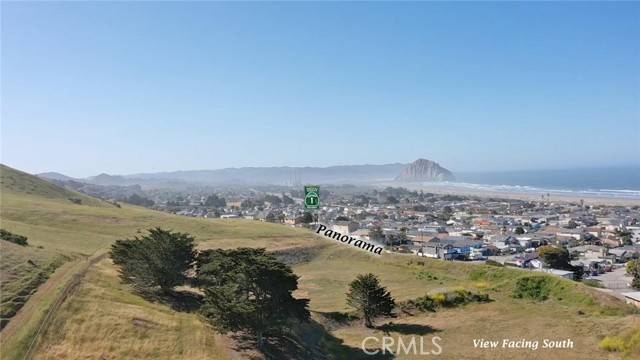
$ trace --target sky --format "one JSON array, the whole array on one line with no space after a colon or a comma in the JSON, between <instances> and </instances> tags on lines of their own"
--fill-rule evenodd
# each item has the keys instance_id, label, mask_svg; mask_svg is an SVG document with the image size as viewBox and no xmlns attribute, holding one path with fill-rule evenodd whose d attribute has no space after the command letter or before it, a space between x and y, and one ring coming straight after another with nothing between
<instances>
[{"instance_id":1,"label":"sky","mask_svg":"<svg viewBox=\"0 0 640 360\"><path fill-rule=\"evenodd\" d=\"M1 2L1 163L32 173L55 171L80 178L104 172L114 174L252 166L320 166L409 162L419 158L429 158L454 171L546 169L640 165L640 3L585 2L541 3L230 3L215 2L169 3L164 2Z\"/></svg>"}]
</instances>

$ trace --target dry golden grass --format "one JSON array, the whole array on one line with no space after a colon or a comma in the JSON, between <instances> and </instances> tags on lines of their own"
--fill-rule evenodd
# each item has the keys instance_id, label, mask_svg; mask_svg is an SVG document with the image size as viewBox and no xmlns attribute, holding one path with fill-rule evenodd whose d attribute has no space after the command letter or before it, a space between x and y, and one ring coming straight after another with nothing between
<instances>
[{"instance_id":1,"label":"dry golden grass","mask_svg":"<svg viewBox=\"0 0 640 360\"><path fill-rule=\"evenodd\" d=\"M532 275L528 272L495 267L391 255L376 258L353 250L332 246L327 248L311 262L297 265L294 269L301 277L299 296L309 296L311 310L328 313L349 311L344 295L348 290L348 284L358 274L368 272L376 274L397 300L402 301L437 292L461 288L489 294L493 302L467 305L453 309L441 309L434 313L418 313L414 316L404 316L391 320L398 331L390 330L388 335L394 337L401 336L406 345L412 336L425 336L425 344L434 336L442 337L443 352L437 358L452 359L481 358L488 359L540 358L559 359L576 359L585 357L608 359L622 358L623 354L604 351L597 345L606 336L640 325L638 314L619 300L578 283L550 276L552 287L549 300L542 302L516 299L511 296L515 282L520 277ZM478 338L494 340L502 338L540 340L540 347L544 338L555 340L572 339L576 345L573 349L503 350L482 350L473 348L473 340ZM384 331L367 329L358 321L335 327L331 334L353 348L360 348L362 340L368 336L383 337ZM401 359L425 358L400 354L395 357ZM379 319L379 326L390 320Z\"/></svg>"},{"instance_id":2,"label":"dry golden grass","mask_svg":"<svg viewBox=\"0 0 640 360\"><path fill-rule=\"evenodd\" d=\"M201 247L265 247L272 250L321 245L320 250L311 261L294 266L294 270L301 278L298 296L311 298L310 308L321 313L346 311L345 296L349 282L359 274L369 272L375 273L399 301L458 287L489 293L494 302L478 304L393 320L406 326L392 328L389 334L407 336L411 334L439 335L443 340L443 353L440 358L455 359L474 358L531 358L535 355L547 358L568 359L580 357L619 358L621 354L602 351L597 345L605 336L638 326L637 315L632 315L620 301L573 282L555 279L549 301L539 303L511 298L515 280L527 274L521 271L387 254L376 257L334 242L314 236L312 232L280 225L240 220L218 221L180 217L131 206L124 207L76 205L63 198L16 193L12 189L1 201L2 221L8 230L28 236L33 246L42 245L48 251L88 254L106 249L114 239L134 236L138 230L159 226L193 234ZM106 259L90 270L74 294L65 301L39 345L36 358L60 359L223 359L236 356L226 338L219 336L194 314L174 311L165 305L149 302L134 294L128 286L121 283L111 262ZM526 352L473 350L472 338L571 338L576 344L574 350ZM334 327L331 334L337 338L330 346L337 358L358 358L361 339L370 334L382 334L354 323ZM20 334L28 341L31 329L54 296L53 292L38 304L27 304L34 314ZM19 359L19 345L7 349ZM68 277L53 275L61 282ZM24 346L24 340L19 339L14 342ZM341 339L345 346L336 346Z\"/></svg>"},{"instance_id":3,"label":"dry golden grass","mask_svg":"<svg viewBox=\"0 0 640 360\"><path fill-rule=\"evenodd\" d=\"M214 332L194 314L174 311L166 305L151 303L132 293L130 288L120 282L115 269L109 260L103 260L91 269L75 294L65 303L48 332L43 336L35 359L230 359L228 351Z\"/></svg>"}]
</instances>

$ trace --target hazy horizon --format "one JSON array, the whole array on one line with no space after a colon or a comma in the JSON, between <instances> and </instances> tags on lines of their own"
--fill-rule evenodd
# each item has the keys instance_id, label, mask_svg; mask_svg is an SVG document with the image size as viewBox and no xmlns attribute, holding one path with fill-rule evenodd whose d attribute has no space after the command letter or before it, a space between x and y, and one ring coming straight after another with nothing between
<instances>
[{"instance_id":1,"label":"hazy horizon","mask_svg":"<svg viewBox=\"0 0 640 360\"><path fill-rule=\"evenodd\" d=\"M230 169L253 168L326 168L356 166L378 166L398 164L410 164L410 162L405 163L399 162L391 163L377 163L355 164L339 164L323 166L291 166L287 165L261 166L244 166L240 167L236 166L221 168L182 169L154 171L148 172L115 173L101 172L83 176L76 176L56 170L51 170L36 172L29 172L33 174L57 173L71 177L81 179L95 176L105 174L113 176L131 176L151 174L186 172L211 171ZM440 165L456 174L499 174L535 172L562 171L604 170L609 169L623 170L626 169L640 169L640 165L633 164L629 164L605 166L580 167L560 168L521 169L487 170L458 170L449 168L443 164L439 163ZM9 164L4 164L22 171L26 170L18 168Z\"/></svg>"},{"instance_id":2,"label":"hazy horizon","mask_svg":"<svg viewBox=\"0 0 640 360\"><path fill-rule=\"evenodd\" d=\"M305 166L406 163L426 157L455 172L496 171L640 166L640 39L639 3L213 3L1 2L2 163L32 173L55 171L74 177L236 167Z\"/></svg>"}]
</instances>

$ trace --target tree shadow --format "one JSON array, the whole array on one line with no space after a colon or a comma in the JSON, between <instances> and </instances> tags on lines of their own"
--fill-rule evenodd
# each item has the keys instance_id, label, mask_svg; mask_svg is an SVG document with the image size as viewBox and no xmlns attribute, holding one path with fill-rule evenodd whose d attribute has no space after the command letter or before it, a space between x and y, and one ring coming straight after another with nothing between
<instances>
[{"instance_id":1,"label":"tree shadow","mask_svg":"<svg viewBox=\"0 0 640 360\"><path fill-rule=\"evenodd\" d=\"M440 331L439 330L427 325L413 324L404 324L402 323L398 324L392 322L375 327L377 329L383 331L385 334L389 334L391 332L396 332L405 335L424 335Z\"/></svg>"},{"instance_id":2,"label":"tree shadow","mask_svg":"<svg viewBox=\"0 0 640 360\"><path fill-rule=\"evenodd\" d=\"M339 359L385 360L394 358L393 354L384 354L380 353L369 355L362 349L346 345L343 340L334 336L313 319L307 323L293 324L288 330L277 334L269 334L261 352L265 359L316 359L320 360ZM244 358L259 358L256 353L257 347L255 338L243 333L235 333L231 336L235 343L234 350L241 352ZM371 352L375 352L378 348L366 349ZM253 351L254 356L250 355Z\"/></svg>"},{"instance_id":3,"label":"tree shadow","mask_svg":"<svg viewBox=\"0 0 640 360\"><path fill-rule=\"evenodd\" d=\"M318 314L324 317L329 320L339 324L341 325L345 325L349 322L359 319L360 318L356 315L345 312L342 312L337 311L333 312L315 312Z\"/></svg>"},{"instance_id":4,"label":"tree shadow","mask_svg":"<svg viewBox=\"0 0 640 360\"><path fill-rule=\"evenodd\" d=\"M140 290L136 292L147 301L165 304L175 311L188 312L194 312L200 309L203 302L203 296L195 292L184 290L171 290L167 292Z\"/></svg>"}]
</instances>

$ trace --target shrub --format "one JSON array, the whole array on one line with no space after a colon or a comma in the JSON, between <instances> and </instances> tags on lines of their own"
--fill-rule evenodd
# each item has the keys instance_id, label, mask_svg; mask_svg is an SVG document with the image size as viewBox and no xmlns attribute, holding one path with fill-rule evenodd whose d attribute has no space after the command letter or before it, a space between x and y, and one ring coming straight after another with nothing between
<instances>
[{"instance_id":1,"label":"shrub","mask_svg":"<svg viewBox=\"0 0 640 360\"><path fill-rule=\"evenodd\" d=\"M417 279L426 280L438 280L437 276L435 276L429 272L424 270L419 270L415 272L415 275Z\"/></svg>"},{"instance_id":2,"label":"shrub","mask_svg":"<svg viewBox=\"0 0 640 360\"><path fill-rule=\"evenodd\" d=\"M640 329L635 329L621 333L616 336L607 336L600 342L599 347L604 350L614 352L623 352L627 355L635 354L640 354Z\"/></svg>"},{"instance_id":3,"label":"shrub","mask_svg":"<svg viewBox=\"0 0 640 360\"><path fill-rule=\"evenodd\" d=\"M439 306L444 306L444 305L446 302L446 295L443 293L438 293L433 296L433 300L436 305Z\"/></svg>"},{"instance_id":4,"label":"shrub","mask_svg":"<svg viewBox=\"0 0 640 360\"><path fill-rule=\"evenodd\" d=\"M425 311L434 312L436 311L436 304L432 298L427 295L424 296L419 298L414 301L414 304L417 309L421 311Z\"/></svg>"},{"instance_id":5,"label":"shrub","mask_svg":"<svg viewBox=\"0 0 640 360\"><path fill-rule=\"evenodd\" d=\"M3 229L0 229L0 239L5 240L19 245L26 246L28 245L28 239L27 237L15 234L12 233Z\"/></svg>"},{"instance_id":6,"label":"shrub","mask_svg":"<svg viewBox=\"0 0 640 360\"><path fill-rule=\"evenodd\" d=\"M477 294L463 289L459 289L454 291L438 293L432 296L426 295L413 300L408 301L408 305L422 311L426 311L435 312L437 307L454 307L473 302L488 302L490 299L488 294Z\"/></svg>"},{"instance_id":7,"label":"shrub","mask_svg":"<svg viewBox=\"0 0 640 360\"><path fill-rule=\"evenodd\" d=\"M604 350L612 352L624 352L625 350L625 345L624 341L621 338L613 336L607 336L600 342L599 347Z\"/></svg>"},{"instance_id":8,"label":"shrub","mask_svg":"<svg viewBox=\"0 0 640 360\"><path fill-rule=\"evenodd\" d=\"M542 301L547 299L549 295L550 291L550 279L546 277L540 276L534 277L526 277L520 278L516 283L516 287L513 296L516 298L525 298Z\"/></svg>"}]
</instances>

